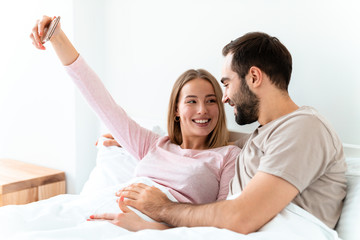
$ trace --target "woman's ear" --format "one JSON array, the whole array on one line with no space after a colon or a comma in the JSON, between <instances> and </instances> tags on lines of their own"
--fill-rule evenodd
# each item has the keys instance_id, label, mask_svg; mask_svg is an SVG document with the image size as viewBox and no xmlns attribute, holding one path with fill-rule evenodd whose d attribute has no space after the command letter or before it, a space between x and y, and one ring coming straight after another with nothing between
<instances>
[{"instance_id":1,"label":"woman's ear","mask_svg":"<svg viewBox=\"0 0 360 240\"><path fill-rule=\"evenodd\" d=\"M180 120L180 115L178 111L178 107L175 112L174 120L175 122L179 122Z\"/></svg>"},{"instance_id":2,"label":"woman's ear","mask_svg":"<svg viewBox=\"0 0 360 240\"><path fill-rule=\"evenodd\" d=\"M260 68L256 67L257 66L252 66L249 70L249 80L248 82L249 86L252 86L252 88L256 88L260 86L262 84L263 78L263 74Z\"/></svg>"}]
</instances>

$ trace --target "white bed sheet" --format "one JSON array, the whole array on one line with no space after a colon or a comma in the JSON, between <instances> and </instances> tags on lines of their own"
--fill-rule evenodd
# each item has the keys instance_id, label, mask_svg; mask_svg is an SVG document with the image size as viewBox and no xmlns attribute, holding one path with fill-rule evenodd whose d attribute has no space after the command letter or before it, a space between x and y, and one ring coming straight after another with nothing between
<instances>
[{"instance_id":1,"label":"white bed sheet","mask_svg":"<svg viewBox=\"0 0 360 240\"><path fill-rule=\"evenodd\" d=\"M104 139L100 139L99 149L96 167L92 172L80 195L71 195L67 194L25 205L0 207L0 239L7 239L131 239L154 239L158 240L165 239L249 239L287 239L306 239L327 240L338 239L337 232L329 228L313 216L297 206L292 204L288 206L258 232L247 235L239 234L228 230L211 227L202 227L190 228L182 227L162 231L156 230L144 230L137 232L130 232L105 221L85 221L89 216L95 213L110 212L120 212L115 200L114 193L128 180L133 178L133 172L137 162L123 149L114 147L106 148L101 144ZM346 212L341 217L338 227L339 234L345 240L358 238L353 233L357 231L357 225L360 219L359 206L355 201L359 199L360 193L360 171L360 159L353 159L348 162L349 168L348 177L356 178L356 185L351 182L349 186L350 193L345 202ZM144 178L138 178L132 181L144 182L149 185L157 185L148 179ZM157 186L171 198L172 197L163 187Z\"/></svg>"},{"instance_id":2,"label":"white bed sheet","mask_svg":"<svg viewBox=\"0 0 360 240\"><path fill-rule=\"evenodd\" d=\"M333 240L338 239L336 232L328 228L320 221L305 211L295 205L291 204L280 213L271 221L258 232L252 234L246 235L239 234L228 230L211 227L184 228L175 228L163 231L157 230L145 230L137 232L130 232L105 221L85 221L89 216L95 213L116 212L120 212L115 200L114 192L125 185L114 185L94 194L74 195L64 194L45 200L25 205L15 206L7 206L0 208L0 227L1 239L91 239L198 239L283 239L302 239ZM155 185L168 195L174 202L175 200L167 190L146 178L137 178L134 182L141 182L151 185ZM152 220L138 212L144 219Z\"/></svg>"}]
</instances>

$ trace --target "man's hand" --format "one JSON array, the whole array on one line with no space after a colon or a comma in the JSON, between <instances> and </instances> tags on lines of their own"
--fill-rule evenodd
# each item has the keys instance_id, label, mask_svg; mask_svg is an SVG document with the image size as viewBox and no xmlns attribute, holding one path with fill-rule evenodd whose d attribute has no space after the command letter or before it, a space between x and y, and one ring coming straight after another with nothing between
<instances>
[{"instance_id":1,"label":"man's hand","mask_svg":"<svg viewBox=\"0 0 360 240\"><path fill-rule=\"evenodd\" d=\"M110 133L106 133L108 134L104 134L101 136L109 139L105 141L104 140L103 145L107 147L114 146L121 147L121 146L114 138ZM97 140L95 144L97 147L98 142Z\"/></svg>"},{"instance_id":2,"label":"man's hand","mask_svg":"<svg viewBox=\"0 0 360 240\"><path fill-rule=\"evenodd\" d=\"M161 211L163 208L165 206L173 203L162 191L155 187L151 186L141 183L136 183L117 191L116 195L122 198L126 198L124 201L126 205L133 207L137 209L150 217L156 221L161 222L162 220L160 217Z\"/></svg>"},{"instance_id":3,"label":"man's hand","mask_svg":"<svg viewBox=\"0 0 360 240\"><path fill-rule=\"evenodd\" d=\"M247 234L256 231L278 214L284 208L290 203L299 192L297 188L282 178L262 172L258 172L238 197L232 200L219 201L214 203L197 205L171 202L159 189L142 184L134 184L120 191L117 195L126 197L125 202L126 205L134 207L155 220L167 223L173 226L185 226L189 227L204 226L212 226L220 228L225 228L240 233Z\"/></svg>"}]
</instances>

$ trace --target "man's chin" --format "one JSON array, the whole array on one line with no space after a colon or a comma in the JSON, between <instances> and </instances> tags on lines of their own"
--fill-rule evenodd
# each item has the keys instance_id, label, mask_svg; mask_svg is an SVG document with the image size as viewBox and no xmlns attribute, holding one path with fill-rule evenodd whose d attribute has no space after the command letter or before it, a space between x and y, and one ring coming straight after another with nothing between
<instances>
[{"instance_id":1,"label":"man's chin","mask_svg":"<svg viewBox=\"0 0 360 240\"><path fill-rule=\"evenodd\" d=\"M239 116L235 116L235 121L237 124L242 126L248 124L246 123L241 119L237 117Z\"/></svg>"},{"instance_id":2,"label":"man's chin","mask_svg":"<svg viewBox=\"0 0 360 240\"><path fill-rule=\"evenodd\" d=\"M243 126L244 125L251 124L257 121L258 120L252 120L240 118L237 114L235 117L235 122L239 125Z\"/></svg>"}]
</instances>

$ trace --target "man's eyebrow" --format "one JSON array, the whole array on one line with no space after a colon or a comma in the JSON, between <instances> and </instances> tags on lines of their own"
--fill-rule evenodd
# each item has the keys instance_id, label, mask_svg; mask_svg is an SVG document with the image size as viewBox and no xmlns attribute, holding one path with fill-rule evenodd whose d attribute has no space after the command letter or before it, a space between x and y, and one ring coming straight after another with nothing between
<instances>
[{"instance_id":1,"label":"man's eyebrow","mask_svg":"<svg viewBox=\"0 0 360 240\"><path fill-rule=\"evenodd\" d=\"M222 79L220 80L223 85L224 83L224 82L229 80L229 78L227 77L222 77L224 78L220 78Z\"/></svg>"}]
</instances>

